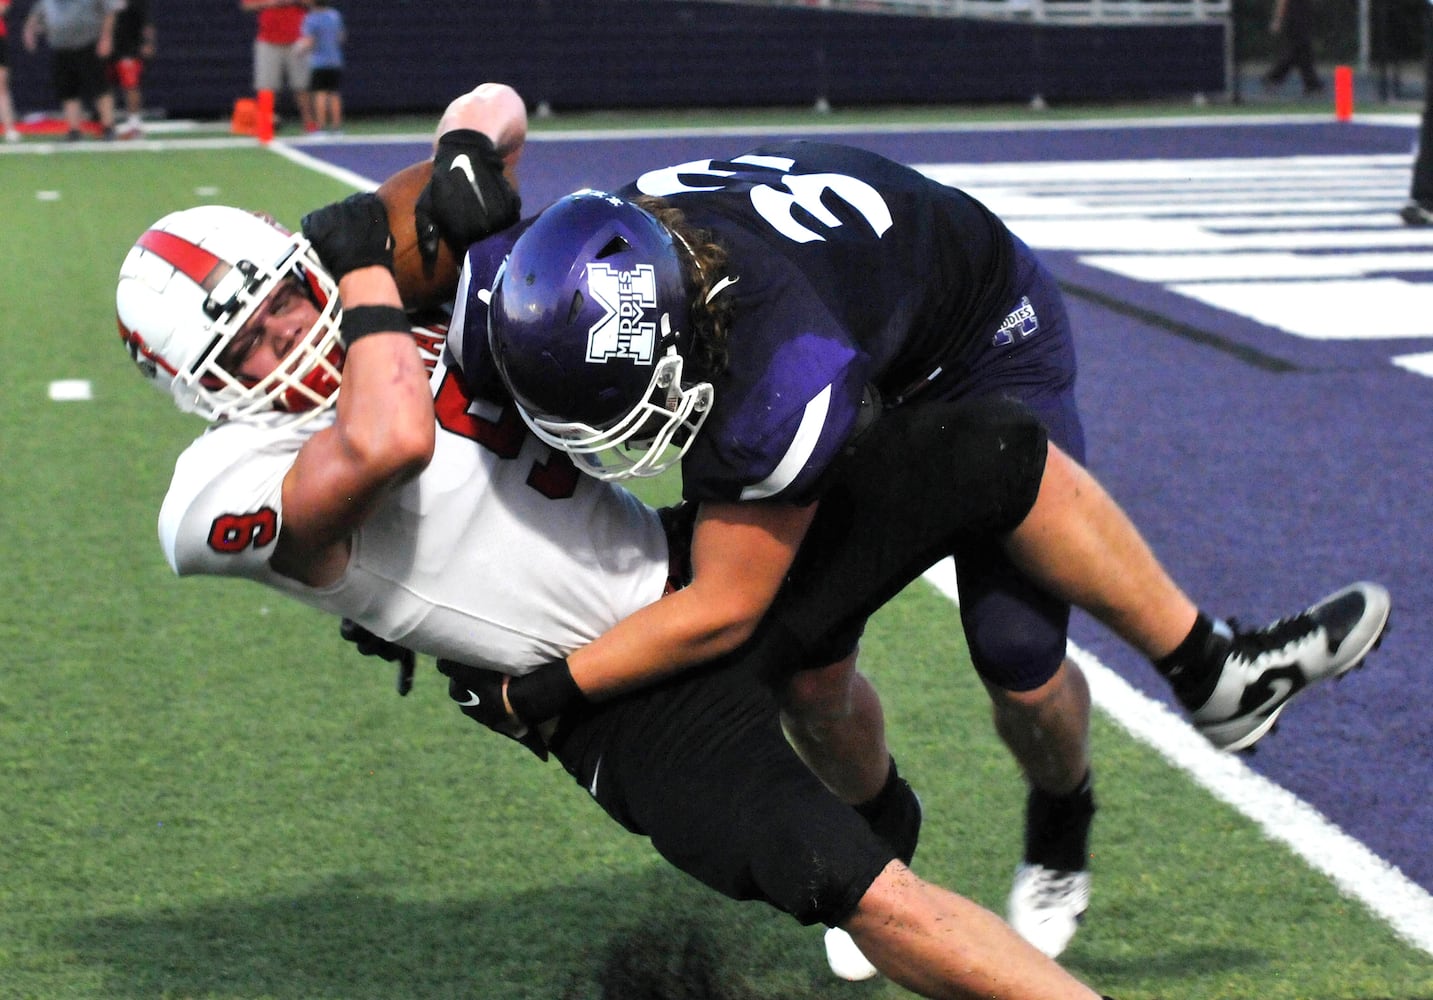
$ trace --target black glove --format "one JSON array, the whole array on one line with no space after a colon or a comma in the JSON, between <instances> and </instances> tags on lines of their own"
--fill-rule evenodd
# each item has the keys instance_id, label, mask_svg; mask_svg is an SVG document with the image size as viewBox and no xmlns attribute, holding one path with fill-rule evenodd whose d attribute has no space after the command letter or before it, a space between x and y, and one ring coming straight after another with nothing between
<instances>
[{"instance_id":1,"label":"black glove","mask_svg":"<svg viewBox=\"0 0 1433 1000\"><path fill-rule=\"evenodd\" d=\"M412 688L415 666L415 656L413 651L396 643L381 638L350 619L345 618L341 620L340 634L343 639L354 644L363 656L375 656L398 665L397 689L400 696L406 696Z\"/></svg>"},{"instance_id":2,"label":"black glove","mask_svg":"<svg viewBox=\"0 0 1433 1000\"><path fill-rule=\"evenodd\" d=\"M503 161L488 136L471 128L446 132L437 142L431 177L416 201L414 213L419 252L425 265L431 267L436 261L440 236L460 259L471 244L518 221L521 208L520 198L503 175Z\"/></svg>"},{"instance_id":3,"label":"black glove","mask_svg":"<svg viewBox=\"0 0 1433 1000\"><path fill-rule=\"evenodd\" d=\"M305 215L300 226L320 260L336 281L351 271L368 266L383 266L391 271L393 267L393 241L384 204L374 192L355 194Z\"/></svg>"},{"instance_id":4,"label":"black glove","mask_svg":"<svg viewBox=\"0 0 1433 1000\"><path fill-rule=\"evenodd\" d=\"M449 697L458 704L463 713L486 727L521 744L545 761L549 757L546 745L537 731L509 714L504 704L503 687L508 675L492 670L471 666L450 660L438 659L437 670L449 678Z\"/></svg>"}]
</instances>

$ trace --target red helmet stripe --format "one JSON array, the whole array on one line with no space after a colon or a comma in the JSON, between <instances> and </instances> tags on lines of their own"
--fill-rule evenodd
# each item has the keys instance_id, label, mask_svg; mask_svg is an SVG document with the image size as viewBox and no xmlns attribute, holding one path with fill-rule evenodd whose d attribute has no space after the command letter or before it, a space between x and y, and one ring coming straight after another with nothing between
<instances>
[{"instance_id":1,"label":"red helmet stripe","mask_svg":"<svg viewBox=\"0 0 1433 1000\"><path fill-rule=\"evenodd\" d=\"M155 254L193 281L207 292L212 291L220 278L227 272L229 265L212 253L185 239L163 230L150 229L141 236L136 245Z\"/></svg>"},{"instance_id":2,"label":"red helmet stripe","mask_svg":"<svg viewBox=\"0 0 1433 1000\"><path fill-rule=\"evenodd\" d=\"M122 320L117 320L120 337L130 351L136 363L142 357L152 362L164 370L171 376L177 374L176 369L161 356L150 350L139 333L125 326Z\"/></svg>"}]
</instances>

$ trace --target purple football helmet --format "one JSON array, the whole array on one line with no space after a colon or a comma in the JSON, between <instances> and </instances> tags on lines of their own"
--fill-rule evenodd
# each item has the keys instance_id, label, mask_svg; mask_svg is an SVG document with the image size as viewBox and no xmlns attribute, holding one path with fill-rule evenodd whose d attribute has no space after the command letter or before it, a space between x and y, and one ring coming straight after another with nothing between
<instances>
[{"instance_id":1,"label":"purple football helmet","mask_svg":"<svg viewBox=\"0 0 1433 1000\"><path fill-rule=\"evenodd\" d=\"M565 197L546 209L516 242L496 277L489 309L489 341L494 362L528 425L539 439L574 456L583 471L605 481L657 475L681 459L710 410L713 393L710 383L682 384L683 355L692 345L689 299L681 261L671 234L650 213L613 195L587 190Z\"/></svg>"}]
</instances>

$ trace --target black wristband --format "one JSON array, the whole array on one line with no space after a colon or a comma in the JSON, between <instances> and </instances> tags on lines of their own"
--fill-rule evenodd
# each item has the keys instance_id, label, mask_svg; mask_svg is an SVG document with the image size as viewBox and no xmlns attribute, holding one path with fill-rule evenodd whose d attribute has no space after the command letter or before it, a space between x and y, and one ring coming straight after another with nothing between
<instances>
[{"instance_id":1,"label":"black wristband","mask_svg":"<svg viewBox=\"0 0 1433 1000\"><path fill-rule=\"evenodd\" d=\"M357 340L370 334L388 332L407 333L411 331L411 324L406 313L401 308L382 305L365 305L344 309L340 321L340 337L345 347L349 347Z\"/></svg>"},{"instance_id":2,"label":"black wristband","mask_svg":"<svg viewBox=\"0 0 1433 1000\"><path fill-rule=\"evenodd\" d=\"M512 678L507 687L507 698L517 718L528 725L536 725L556 717L573 705L585 703L587 699L573 678L566 659L560 659L543 665L526 674Z\"/></svg>"}]
</instances>

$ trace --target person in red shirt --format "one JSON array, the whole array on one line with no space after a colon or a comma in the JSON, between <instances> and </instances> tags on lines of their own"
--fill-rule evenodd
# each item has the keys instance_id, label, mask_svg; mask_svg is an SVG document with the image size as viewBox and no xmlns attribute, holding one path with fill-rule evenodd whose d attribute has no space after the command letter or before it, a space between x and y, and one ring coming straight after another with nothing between
<instances>
[{"instance_id":1,"label":"person in red shirt","mask_svg":"<svg viewBox=\"0 0 1433 1000\"><path fill-rule=\"evenodd\" d=\"M10 0L0 0L0 128L3 132L5 141L14 142L20 140L20 134L17 129L13 104L9 84L8 55L8 38L5 20L10 4Z\"/></svg>"},{"instance_id":2,"label":"person in red shirt","mask_svg":"<svg viewBox=\"0 0 1433 1000\"><path fill-rule=\"evenodd\" d=\"M240 0L240 9L257 14L257 32L254 44L254 91L271 91L277 96L286 84L297 107L305 131L312 132L316 129L311 100L309 56L307 50L299 44L302 37L302 22L310 4L289 0Z\"/></svg>"}]
</instances>

